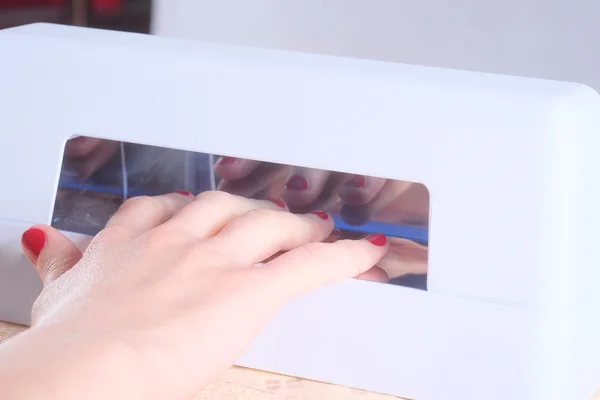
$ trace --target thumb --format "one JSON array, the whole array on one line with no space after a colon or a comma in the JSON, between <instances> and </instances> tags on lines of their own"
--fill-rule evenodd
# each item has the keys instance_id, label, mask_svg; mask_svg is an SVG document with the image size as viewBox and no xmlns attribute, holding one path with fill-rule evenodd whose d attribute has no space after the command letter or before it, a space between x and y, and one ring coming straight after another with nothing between
<instances>
[{"instance_id":1,"label":"thumb","mask_svg":"<svg viewBox=\"0 0 600 400\"><path fill-rule=\"evenodd\" d=\"M74 243L56 229L47 225L35 225L23 233L21 241L22 250L33 266L45 286L55 280L65 272L72 268L82 257L81 251L76 247Z\"/></svg>"}]
</instances>

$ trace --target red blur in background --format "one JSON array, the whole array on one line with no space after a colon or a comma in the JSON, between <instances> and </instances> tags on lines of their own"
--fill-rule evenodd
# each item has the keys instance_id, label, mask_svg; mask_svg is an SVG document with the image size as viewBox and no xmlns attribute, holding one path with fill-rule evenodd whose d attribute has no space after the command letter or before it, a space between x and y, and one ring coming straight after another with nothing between
<instances>
[{"instance_id":1,"label":"red blur in background","mask_svg":"<svg viewBox=\"0 0 600 400\"><path fill-rule=\"evenodd\" d=\"M151 28L152 0L0 0L0 30L35 23L50 23L94 28L148 34Z\"/></svg>"},{"instance_id":2,"label":"red blur in background","mask_svg":"<svg viewBox=\"0 0 600 400\"><path fill-rule=\"evenodd\" d=\"M0 0L0 8L21 8L34 6L54 6L58 7L67 5L67 0ZM117 11L120 7L123 0L92 0L91 4L94 10L102 12L113 11Z\"/></svg>"}]
</instances>

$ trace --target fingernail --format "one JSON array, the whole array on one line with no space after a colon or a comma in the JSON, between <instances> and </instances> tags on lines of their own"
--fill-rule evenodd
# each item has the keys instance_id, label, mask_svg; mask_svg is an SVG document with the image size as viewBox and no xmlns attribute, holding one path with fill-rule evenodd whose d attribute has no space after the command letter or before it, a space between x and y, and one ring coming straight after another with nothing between
<instances>
[{"instance_id":1,"label":"fingernail","mask_svg":"<svg viewBox=\"0 0 600 400\"><path fill-rule=\"evenodd\" d=\"M286 188L299 191L305 190L308 188L308 184L307 180L303 177L299 175L293 175L288 181L286 185Z\"/></svg>"},{"instance_id":2,"label":"fingernail","mask_svg":"<svg viewBox=\"0 0 600 400\"><path fill-rule=\"evenodd\" d=\"M21 242L24 248L34 260L35 262L44 247L46 243L46 235L44 231L38 228L33 228L26 231L22 236Z\"/></svg>"},{"instance_id":3,"label":"fingernail","mask_svg":"<svg viewBox=\"0 0 600 400\"><path fill-rule=\"evenodd\" d=\"M222 157L220 161L219 162L220 164L225 165L237 163L239 159L238 158L230 157Z\"/></svg>"},{"instance_id":4,"label":"fingernail","mask_svg":"<svg viewBox=\"0 0 600 400\"><path fill-rule=\"evenodd\" d=\"M358 188L364 188L366 185L366 180L364 176L360 175L355 175L351 180L347 182L347 185L350 186Z\"/></svg>"},{"instance_id":5,"label":"fingernail","mask_svg":"<svg viewBox=\"0 0 600 400\"><path fill-rule=\"evenodd\" d=\"M283 201L275 199L267 199L278 206L285 209L286 205Z\"/></svg>"},{"instance_id":6,"label":"fingernail","mask_svg":"<svg viewBox=\"0 0 600 400\"><path fill-rule=\"evenodd\" d=\"M329 215L326 212L322 211L313 211L312 213L316 215L320 218L324 220L328 220L329 219Z\"/></svg>"},{"instance_id":7,"label":"fingernail","mask_svg":"<svg viewBox=\"0 0 600 400\"><path fill-rule=\"evenodd\" d=\"M188 197L194 197L194 196L191 192L185 191L176 191L175 193Z\"/></svg>"},{"instance_id":8,"label":"fingernail","mask_svg":"<svg viewBox=\"0 0 600 400\"><path fill-rule=\"evenodd\" d=\"M368 236L366 239L367 240L374 245L380 247L384 246L387 243L387 239L385 235L379 233Z\"/></svg>"}]
</instances>

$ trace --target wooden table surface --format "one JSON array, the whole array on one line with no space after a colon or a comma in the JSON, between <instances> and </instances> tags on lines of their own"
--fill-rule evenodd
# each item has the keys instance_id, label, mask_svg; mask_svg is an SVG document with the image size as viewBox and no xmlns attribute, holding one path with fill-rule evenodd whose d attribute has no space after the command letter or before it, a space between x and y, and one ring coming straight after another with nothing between
<instances>
[{"instance_id":1,"label":"wooden table surface","mask_svg":"<svg viewBox=\"0 0 600 400\"><path fill-rule=\"evenodd\" d=\"M200 393L196 400L311 400L341 400L345 399L376 400L402 400L396 397L371 393L345 387L295 378L243 368L233 367L219 380ZM25 327L11 324L0 321L0 342L5 339L22 331ZM0 389L0 399L2 394Z\"/></svg>"},{"instance_id":2,"label":"wooden table surface","mask_svg":"<svg viewBox=\"0 0 600 400\"><path fill-rule=\"evenodd\" d=\"M396 397L372 393L340 386L311 381L243 368L233 367L219 380L200 393L195 400L306 400L320 400L324 399L333 400L351 399L370 400L402 400ZM26 329L21 326L0 322L0 342L5 339ZM600 391L599 391L589 400L600 400ZM0 389L0 399L2 393Z\"/></svg>"}]
</instances>

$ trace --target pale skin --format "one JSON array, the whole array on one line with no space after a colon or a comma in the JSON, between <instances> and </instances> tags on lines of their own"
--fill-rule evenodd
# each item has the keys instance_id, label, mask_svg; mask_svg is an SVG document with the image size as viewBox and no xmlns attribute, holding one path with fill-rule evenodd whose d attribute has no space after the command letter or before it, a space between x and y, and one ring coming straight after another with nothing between
<instances>
[{"instance_id":1,"label":"pale skin","mask_svg":"<svg viewBox=\"0 0 600 400\"><path fill-rule=\"evenodd\" d=\"M48 226L34 226L23 235L23 249L43 282L43 290L32 310L33 327L0 347L0 385L6 398L17 400L42 399L189 399L234 363L274 313L290 299L331 283L355 277L377 280L378 268L373 268L390 248L383 235L373 235L364 239L322 243L332 234L333 222L327 214L320 212L298 215L290 213L286 206L275 202L252 200L220 192L206 192L196 196L186 193L134 198L126 202L82 254L64 235Z\"/></svg>"}]
</instances>

